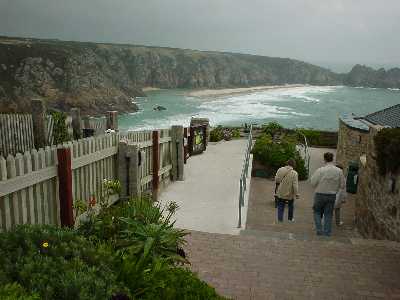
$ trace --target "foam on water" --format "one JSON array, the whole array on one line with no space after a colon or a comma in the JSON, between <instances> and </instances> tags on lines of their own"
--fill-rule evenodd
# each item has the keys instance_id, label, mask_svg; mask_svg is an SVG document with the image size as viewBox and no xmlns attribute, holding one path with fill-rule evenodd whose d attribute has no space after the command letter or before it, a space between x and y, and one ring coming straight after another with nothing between
<instances>
[{"instance_id":1,"label":"foam on water","mask_svg":"<svg viewBox=\"0 0 400 300\"><path fill-rule=\"evenodd\" d=\"M159 91L149 95L149 99L136 99L141 109L137 112L120 118L121 129L146 129L163 128L179 124L188 126L192 116L209 118L212 125L237 125L245 123L256 123L260 124L271 121L276 120L286 126L292 127L297 126L331 129L337 129L337 115L343 112L353 112L360 115L372 112L400 102L398 98L399 89L362 89L339 86L300 86L298 87L287 87L265 90L259 90L243 94L234 94L221 96L197 97L186 96L186 91L178 90L171 90ZM155 105L160 103L168 109L157 113L153 109Z\"/></svg>"}]
</instances>

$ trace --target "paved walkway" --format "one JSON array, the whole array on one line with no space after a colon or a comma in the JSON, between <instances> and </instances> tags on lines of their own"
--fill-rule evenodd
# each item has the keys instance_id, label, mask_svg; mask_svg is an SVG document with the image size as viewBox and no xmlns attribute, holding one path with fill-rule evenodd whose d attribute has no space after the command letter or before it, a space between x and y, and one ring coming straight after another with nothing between
<instances>
[{"instance_id":1,"label":"paved walkway","mask_svg":"<svg viewBox=\"0 0 400 300\"><path fill-rule=\"evenodd\" d=\"M247 140L242 139L240 140L233 140L228 142L210 143L204 153L191 157L185 167L184 181L179 182L175 182L167 187L160 195L160 201L164 203L171 201L175 201L180 207L176 215L176 226L181 228L218 233L239 234L240 230L237 229L238 219L238 209L239 181L246 149ZM243 213L246 217L246 208ZM245 216L242 221L245 223Z\"/></svg>"},{"instance_id":2,"label":"paved walkway","mask_svg":"<svg viewBox=\"0 0 400 300\"><path fill-rule=\"evenodd\" d=\"M333 236L329 238L316 236L313 228L312 209L312 189L307 182L300 182L301 199L295 203L295 223L277 224L273 202L273 181L257 178L252 178L247 220L247 227L239 236L193 231L188 239L187 252L194 271L198 272L199 276L213 286L223 295L237 299L400 299L400 243L384 241L365 240L360 238L354 229L353 220L354 203L351 198L343 208L345 226L339 228L334 225ZM322 164L322 154L327 149L312 149L311 173ZM209 214L204 220L213 219L213 211ZM202 212L198 211L194 214L200 216ZM215 187L213 182L209 187Z\"/></svg>"},{"instance_id":3,"label":"paved walkway","mask_svg":"<svg viewBox=\"0 0 400 300\"><path fill-rule=\"evenodd\" d=\"M199 274L200 278L211 284L221 294L234 299L254 300L273 299L316 299L320 300L341 299L357 300L388 299L400 299L400 244L393 242L383 242L352 239L350 244L333 241L315 241L285 240L266 237L224 235L198 232L193 232L188 239L187 253L192 264L192 269Z\"/></svg>"},{"instance_id":4,"label":"paved walkway","mask_svg":"<svg viewBox=\"0 0 400 300\"><path fill-rule=\"evenodd\" d=\"M314 189L311 186L308 180L299 182L300 199L295 202L295 208L294 213L295 223L291 223L287 222L287 208L285 211L285 221L279 224L277 221L273 195L275 184L273 180L258 178L252 178L249 204L246 228L248 230L242 234L255 233L279 236L279 234L293 238L306 240L311 239L316 239L313 220L313 214L312 210ZM358 237L357 233L354 229L354 202L350 194L348 200L342 207L341 212L344 223L344 227L338 227L333 224L333 238L344 242L352 237ZM336 152L331 149L315 148L311 148L310 175L318 168L323 165L323 153L327 151Z\"/></svg>"}]
</instances>

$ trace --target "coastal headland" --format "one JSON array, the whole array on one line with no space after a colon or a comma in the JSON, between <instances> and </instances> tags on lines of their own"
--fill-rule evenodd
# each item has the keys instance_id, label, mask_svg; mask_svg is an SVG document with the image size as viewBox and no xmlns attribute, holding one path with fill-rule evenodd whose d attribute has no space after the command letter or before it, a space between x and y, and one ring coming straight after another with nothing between
<instances>
[{"instance_id":1,"label":"coastal headland","mask_svg":"<svg viewBox=\"0 0 400 300\"><path fill-rule=\"evenodd\" d=\"M83 114L100 114L110 110L133 112L138 109L132 98L139 96L145 96L144 92L154 88L171 89L205 89L201 91L195 91L192 95L196 96L232 94L274 88L278 86L309 85L325 86L330 85L340 85L396 88L400 88L400 69L376 70L357 64L349 74L338 74L321 67L294 59L223 52L200 51L185 49L140 46L121 44L95 43L24 38L0 37L0 112L30 111L30 99L39 98L46 100L49 108L67 111L73 107L80 107Z\"/></svg>"}]
</instances>

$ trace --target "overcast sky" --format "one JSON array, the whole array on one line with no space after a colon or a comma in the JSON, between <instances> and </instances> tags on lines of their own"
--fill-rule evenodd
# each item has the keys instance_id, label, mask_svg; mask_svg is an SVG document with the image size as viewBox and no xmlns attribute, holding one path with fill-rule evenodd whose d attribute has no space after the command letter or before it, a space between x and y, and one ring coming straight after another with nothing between
<instances>
[{"instance_id":1,"label":"overcast sky","mask_svg":"<svg viewBox=\"0 0 400 300\"><path fill-rule=\"evenodd\" d=\"M5 35L64 39L69 40L117 42L208 50L229 51L274 56L295 58L320 64L333 65L362 63L377 66L400 66L400 0L158 0L0 0L0 34Z\"/></svg>"}]
</instances>

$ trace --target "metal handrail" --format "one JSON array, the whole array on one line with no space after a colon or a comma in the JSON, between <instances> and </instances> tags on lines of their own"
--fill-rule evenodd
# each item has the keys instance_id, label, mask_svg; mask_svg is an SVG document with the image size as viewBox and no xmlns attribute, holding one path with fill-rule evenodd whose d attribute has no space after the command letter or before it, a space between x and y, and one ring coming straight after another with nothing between
<instances>
[{"instance_id":1,"label":"metal handrail","mask_svg":"<svg viewBox=\"0 0 400 300\"><path fill-rule=\"evenodd\" d=\"M247 187L247 182L249 163L252 145L252 125L250 125L248 139L245 156L239 183L240 184L239 201L238 205L239 211L238 229L239 228L241 228L242 215L242 211L241 210L244 205L245 191L246 193Z\"/></svg>"},{"instance_id":2,"label":"metal handrail","mask_svg":"<svg viewBox=\"0 0 400 300\"><path fill-rule=\"evenodd\" d=\"M307 168L307 173L309 176L310 168L310 155L311 157L308 147L309 149L308 144L306 136L302 133L299 133L303 136L304 140L304 158Z\"/></svg>"}]
</instances>

